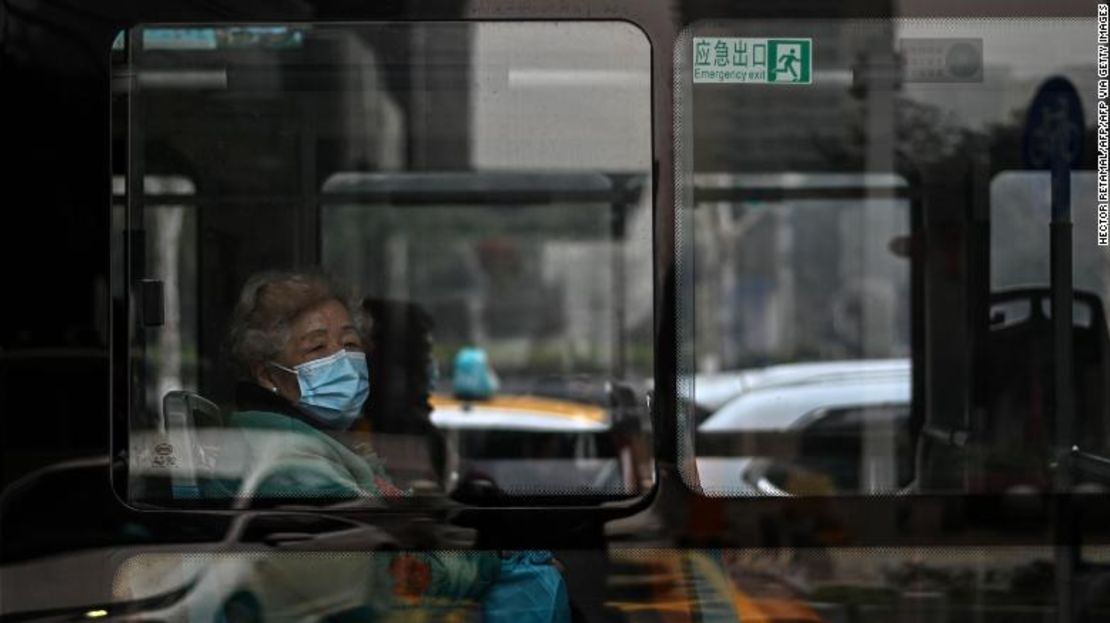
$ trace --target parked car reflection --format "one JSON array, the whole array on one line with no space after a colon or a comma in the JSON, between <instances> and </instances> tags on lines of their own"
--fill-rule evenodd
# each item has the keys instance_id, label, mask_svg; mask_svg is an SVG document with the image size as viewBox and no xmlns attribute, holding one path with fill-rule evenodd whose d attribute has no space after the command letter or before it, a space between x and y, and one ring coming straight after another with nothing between
<instances>
[{"instance_id":1,"label":"parked car reflection","mask_svg":"<svg viewBox=\"0 0 1110 623\"><path fill-rule=\"evenodd\" d=\"M783 495L812 495L846 493L893 493L910 484L913 456L908 426L911 395L911 368L908 359L891 359L792 364L713 375L695 380L695 397L699 409L709 412L698 428L696 465L701 489L712 494Z\"/></svg>"}]
</instances>

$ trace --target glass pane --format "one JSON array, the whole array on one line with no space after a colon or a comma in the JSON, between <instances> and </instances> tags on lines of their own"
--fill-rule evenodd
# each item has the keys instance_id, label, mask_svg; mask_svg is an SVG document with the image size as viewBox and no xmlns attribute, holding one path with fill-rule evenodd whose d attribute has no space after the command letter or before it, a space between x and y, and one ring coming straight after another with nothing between
<instances>
[{"instance_id":1,"label":"glass pane","mask_svg":"<svg viewBox=\"0 0 1110 623\"><path fill-rule=\"evenodd\" d=\"M451 498L466 503L519 503L519 496L580 503L638 496L653 485L647 394L653 369L650 46L641 31L625 23L490 23L145 27L132 30L114 90L127 111L127 174L114 179L115 193L128 207L116 225L127 251L114 256L131 301L129 398L130 500L144 504L235 507L337 503L388 507L402 497Z\"/></svg>"},{"instance_id":2,"label":"glass pane","mask_svg":"<svg viewBox=\"0 0 1110 623\"><path fill-rule=\"evenodd\" d=\"M1045 491L1064 486L1099 492L1107 486L1097 468L1108 447L1110 352L1103 301L1110 273L1096 242L1094 153L1095 68L1087 49L1096 36L1094 19L893 20L698 21L681 36L677 59L680 175L678 201L680 312L679 391L684 479L709 495L806 495ZM1069 156L1072 214L1072 388L1056 390L1052 371L1061 364L1052 323L1050 228L1052 175L1045 149L1061 124ZM1060 104L1064 86L1036 97L1051 78L1060 78L1080 95L1076 104ZM1077 462L1061 467L1057 457L1074 448Z\"/></svg>"}]
</instances>

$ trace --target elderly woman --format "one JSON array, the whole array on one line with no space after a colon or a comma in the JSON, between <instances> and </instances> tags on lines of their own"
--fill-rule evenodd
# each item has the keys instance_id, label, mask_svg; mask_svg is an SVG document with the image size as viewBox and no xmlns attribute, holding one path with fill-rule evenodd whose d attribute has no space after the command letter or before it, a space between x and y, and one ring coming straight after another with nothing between
<instances>
[{"instance_id":1,"label":"elderly woman","mask_svg":"<svg viewBox=\"0 0 1110 623\"><path fill-rule=\"evenodd\" d=\"M360 456L339 439L358 417L370 391L365 346L365 319L349 294L323 275L305 272L265 272L248 279L233 313L229 346L242 378L236 390L237 411L229 417L229 424L244 431L244 448L221 454L236 463L232 472L242 476L234 486L238 498L327 498L340 499L402 495L373 456Z\"/></svg>"},{"instance_id":2,"label":"elderly woman","mask_svg":"<svg viewBox=\"0 0 1110 623\"><path fill-rule=\"evenodd\" d=\"M222 457L234 456L235 467L223 471L242 475L228 487L241 500L255 498L315 498L340 499L406 495L395 487L376 458L355 453L338 438L359 417L371 391L366 354L366 328L360 305L326 276L303 272L266 272L248 279L235 310L230 334L231 350L244 380L237 388L237 409L228 422L243 431L241 449L225 448ZM453 608L462 601L482 605L485 620L495 623L517 622L562 623L570 620L565 585L548 552L518 552L501 556L491 552L411 552L377 554L365 558L364 576L385 581L367 581L367 613L408 608L427 611Z\"/></svg>"}]
</instances>

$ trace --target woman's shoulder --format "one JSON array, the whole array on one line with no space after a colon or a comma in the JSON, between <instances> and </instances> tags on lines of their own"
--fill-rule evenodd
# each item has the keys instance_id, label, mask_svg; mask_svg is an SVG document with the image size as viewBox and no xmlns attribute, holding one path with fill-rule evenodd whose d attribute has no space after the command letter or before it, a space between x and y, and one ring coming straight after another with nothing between
<instances>
[{"instance_id":1,"label":"woman's shoulder","mask_svg":"<svg viewBox=\"0 0 1110 623\"><path fill-rule=\"evenodd\" d=\"M243 446L241 451L233 453L243 463L235 470L247 481L252 482L252 494L264 497L329 497L346 498L360 495L357 458L326 434L299 420L285 414L264 410L240 410L229 415L228 424L242 433L239 437Z\"/></svg>"},{"instance_id":2,"label":"woman's shoulder","mask_svg":"<svg viewBox=\"0 0 1110 623\"><path fill-rule=\"evenodd\" d=\"M228 421L231 427L238 429L249 446L257 453L291 456L301 455L318 457L332 462L346 465L348 469L360 471L372 470L366 457L361 456L341 441L301 420L286 414L263 410L242 410L232 414Z\"/></svg>"},{"instance_id":3,"label":"woman's shoulder","mask_svg":"<svg viewBox=\"0 0 1110 623\"><path fill-rule=\"evenodd\" d=\"M228 420L229 425L241 431L248 444L257 451L265 449L267 453L320 455L334 459L345 450L341 444L322 431L299 419L287 414L265 410L242 410L232 413Z\"/></svg>"},{"instance_id":4,"label":"woman's shoulder","mask_svg":"<svg viewBox=\"0 0 1110 623\"><path fill-rule=\"evenodd\" d=\"M316 433L317 431L307 424L295 418L283 413L259 409L248 409L233 412L228 418L229 424L242 428L251 428L285 430L296 432L307 432Z\"/></svg>"}]
</instances>

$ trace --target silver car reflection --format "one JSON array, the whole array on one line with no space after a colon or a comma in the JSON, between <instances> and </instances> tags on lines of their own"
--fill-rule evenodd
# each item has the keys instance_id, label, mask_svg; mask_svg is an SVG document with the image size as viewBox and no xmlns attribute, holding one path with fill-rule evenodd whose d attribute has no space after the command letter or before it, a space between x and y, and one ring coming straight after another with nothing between
<instances>
[{"instance_id":1,"label":"silver car reflection","mask_svg":"<svg viewBox=\"0 0 1110 623\"><path fill-rule=\"evenodd\" d=\"M815 495L841 493L894 493L907 486L913 469L908 427L911 396L911 364L906 358L793 364L695 377L693 392L696 408L707 414L697 429L697 478L703 491L711 494L748 495Z\"/></svg>"}]
</instances>

